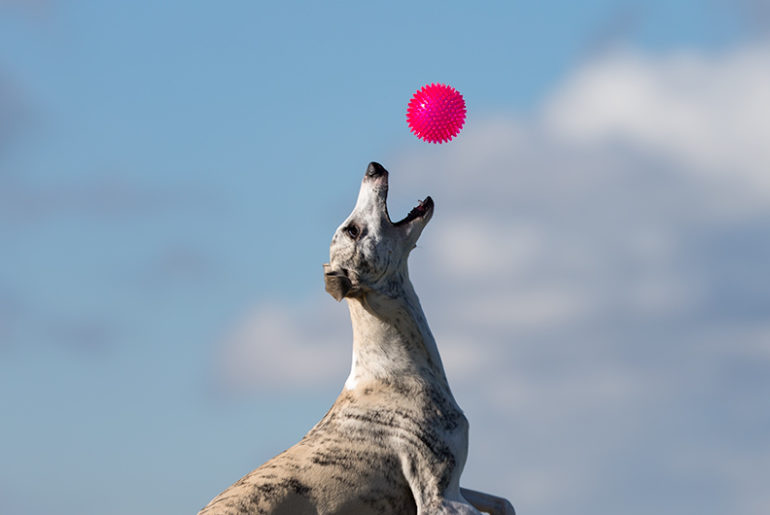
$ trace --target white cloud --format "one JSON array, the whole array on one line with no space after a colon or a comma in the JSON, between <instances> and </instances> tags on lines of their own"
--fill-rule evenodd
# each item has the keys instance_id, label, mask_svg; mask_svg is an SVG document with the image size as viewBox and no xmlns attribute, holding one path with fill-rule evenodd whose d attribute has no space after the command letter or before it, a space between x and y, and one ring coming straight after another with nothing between
<instances>
[{"instance_id":1,"label":"white cloud","mask_svg":"<svg viewBox=\"0 0 770 515\"><path fill-rule=\"evenodd\" d=\"M437 202L435 216L411 259L411 274L439 344L453 390L471 418L471 450L465 484L508 495L521 512L687 513L717 511L753 514L766 512L767 496L755 485L754 472L769 468L770 438L761 428L770 423L764 393L770 388L768 333L770 282L765 266L770 258L770 147L764 143L770 133L770 49L750 48L719 55L644 56L628 51L585 64L557 90L534 119L474 121L453 144L388 161L392 182L416 195L431 194ZM333 301L256 308L223 344L225 374L242 387L277 383L286 387L345 381L351 343L346 310Z\"/></svg>"},{"instance_id":2,"label":"white cloud","mask_svg":"<svg viewBox=\"0 0 770 515\"><path fill-rule=\"evenodd\" d=\"M344 382L346 369L349 365L352 333L346 320L346 310L331 299L314 296L311 302L290 305L278 303L265 303L252 308L225 337L221 343L223 349L218 373L225 386L231 389L257 389L272 391L295 391L337 381L341 386Z\"/></svg>"},{"instance_id":3,"label":"white cloud","mask_svg":"<svg viewBox=\"0 0 770 515\"><path fill-rule=\"evenodd\" d=\"M584 67L566 82L546 106L544 119L548 127L560 136L579 143L603 143L623 141L682 160L690 172L723 175L760 190L767 200L770 195L770 175L766 166L770 161L770 147L767 143L770 115L770 51L766 46L737 49L725 55L711 56L690 52L683 52L661 57L644 56L630 51L620 52Z\"/></svg>"},{"instance_id":4,"label":"white cloud","mask_svg":"<svg viewBox=\"0 0 770 515\"><path fill-rule=\"evenodd\" d=\"M444 257L438 264L443 267L442 274L455 277L461 281L471 281L480 276L485 277L493 276L498 277L507 276L511 273L521 273L535 265L543 247L541 230L525 223L514 223L482 217L457 217L441 226L435 238L439 247L438 252Z\"/></svg>"}]
</instances>

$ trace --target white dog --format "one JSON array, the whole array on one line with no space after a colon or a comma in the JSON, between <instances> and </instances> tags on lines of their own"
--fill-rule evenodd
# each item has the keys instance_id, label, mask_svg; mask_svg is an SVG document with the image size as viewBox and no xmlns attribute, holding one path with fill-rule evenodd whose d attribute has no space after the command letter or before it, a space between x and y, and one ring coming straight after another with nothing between
<instances>
[{"instance_id":1,"label":"white dog","mask_svg":"<svg viewBox=\"0 0 770 515\"><path fill-rule=\"evenodd\" d=\"M468 422L450 391L438 350L408 276L407 258L433 213L434 202L428 196L401 221L392 223L387 211L388 172L378 163L369 163L354 210L333 235L329 264L324 265L326 289L336 300L346 299L350 310L354 335L352 368L343 390L327 414L299 443L259 467L217 496L199 513L208 515L219 514L478 514L480 509L493 514L514 515L513 506L505 499L461 488L458 483L466 460L468 440Z\"/></svg>"}]
</instances>

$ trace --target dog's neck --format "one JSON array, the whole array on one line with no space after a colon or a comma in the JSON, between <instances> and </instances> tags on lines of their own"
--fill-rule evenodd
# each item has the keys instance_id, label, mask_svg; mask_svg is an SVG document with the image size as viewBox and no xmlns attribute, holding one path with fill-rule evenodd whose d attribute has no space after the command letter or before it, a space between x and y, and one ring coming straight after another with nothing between
<instances>
[{"instance_id":1,"label":"dog's neck","mask_svg":"<svg viewBox=\"0 0 770 515\"><path fill-rule=\"evenodd\" d=\"M362 296L347 299L351 316L353 331L353 359L350 375L344 386L350 391L363 384L389 384L416 379L422 382L429 382L449 390L444 370L435 340L429 328L418 298L406 273L390 282L388 292L371 291Z\"/></svg>"}]
</instances>

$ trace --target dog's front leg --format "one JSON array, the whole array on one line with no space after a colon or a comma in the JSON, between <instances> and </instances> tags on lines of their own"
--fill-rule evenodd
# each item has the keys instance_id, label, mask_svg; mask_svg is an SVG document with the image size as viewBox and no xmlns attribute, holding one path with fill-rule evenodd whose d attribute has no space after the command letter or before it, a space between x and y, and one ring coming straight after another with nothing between
<instances>
[{"instance_id":1,"label":"dog's front leg","mask_svg":"<svg viewBox=\"0 0 770 515\"><path fill-rule=\"evenodd\" d=\"M463 488L460 488L461 495L471 504L480 511L494 515L515 515L515 511L512 505L507 499L480 492Z\"/></svg>"},{"instance_id":2,"label":"dog's front leg","mask_svg":"<svg viewBox=\"0 0 770 515\"><path fill-rule=\"evenodd\" d=\"M442 492L438 489L441 473L452 473L444 467L436 470L431 467L431 461L424 458L427 452L415 459L413 454L404 453L400 457L402 464L402 473L412 493L417 510L417 515L480 515L479 511L469 502L461 496L459 486L455 478ZM439 464L438 459L433 464Z\"/></svg>"}]
</instances>

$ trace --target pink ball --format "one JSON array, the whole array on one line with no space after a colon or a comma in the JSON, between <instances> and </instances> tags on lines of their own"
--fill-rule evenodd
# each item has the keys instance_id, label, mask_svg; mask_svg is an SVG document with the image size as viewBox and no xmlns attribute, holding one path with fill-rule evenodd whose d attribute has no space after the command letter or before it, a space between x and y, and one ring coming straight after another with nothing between
<instances>
[{"instance_id":1,"label":"pink ball","mask_svg":"<svg viewBox=\"0 0 770 515\"><path fill-rule=\"evenodd\" d=\"M409 103L407 111L407 122L411 130L418 138L431 143L439 143L448 142L459 133L464 124L466 115L466 106L462 95L456 90L450 86L442 84L432 84L424 86L415 93Z\"/></svg>"}]
</instances>

